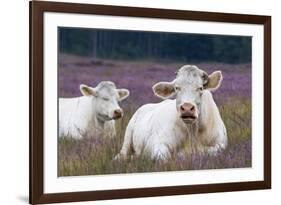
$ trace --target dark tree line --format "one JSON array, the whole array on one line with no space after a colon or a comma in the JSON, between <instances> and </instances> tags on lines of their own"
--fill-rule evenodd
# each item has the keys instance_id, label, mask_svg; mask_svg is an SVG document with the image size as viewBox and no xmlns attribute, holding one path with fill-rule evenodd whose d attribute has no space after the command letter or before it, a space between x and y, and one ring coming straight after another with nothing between
<instances>
[{"instance_id":1,"label":"dark tree line","mask_svg":"<svg viewBox=\"0 0 281 205\"><path fill-rule=\"evenodd\" d=\"M91 56L99 58L129 60L139 60L143 59L160 60L177 60L193 62L202 61L209 61L233 63L240 63L251 62L251 37L214 35L186 34L178 33L156 32L130 31L95 29L67 28L59 28L59 48L60 52L70 53L80 55Z\"/></svg>"}]
</instances>

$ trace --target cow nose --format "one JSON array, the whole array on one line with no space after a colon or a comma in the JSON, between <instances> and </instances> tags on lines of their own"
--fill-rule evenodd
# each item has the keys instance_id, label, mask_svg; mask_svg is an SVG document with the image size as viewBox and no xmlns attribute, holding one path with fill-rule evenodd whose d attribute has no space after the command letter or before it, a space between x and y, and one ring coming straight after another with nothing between
<instances>
[{"instance_id":1,"label":"cow nose","mask_svg":"<svg viewBox=\"0 0 281 205\"><path fill-rule=\"evenodd\" d=\"M193 104L189 103L184 103L180 106L180 110L181 114L183 114L194 115L195 113L195 106Z\"/></svg>"},{"instance_id":2,"label":"cow nose","mask_svg":"<svg viewBox=\"0 0 281 205\"><path fill-rule=\"evenodd\" d=\"M114 109L113 117L114 119L118 119L118 118L122 117L122 110L120 109L116 109L115 111Z\"/></svg>"}]
</instances>

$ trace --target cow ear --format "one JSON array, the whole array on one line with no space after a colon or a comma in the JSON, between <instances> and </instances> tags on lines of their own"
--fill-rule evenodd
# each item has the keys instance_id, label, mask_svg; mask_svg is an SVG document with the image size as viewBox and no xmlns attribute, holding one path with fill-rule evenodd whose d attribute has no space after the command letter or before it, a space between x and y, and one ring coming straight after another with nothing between
<instances>
[{"instance_id":1,"label":"cow ear","mask_svg":"<svg viewBox=\"0 0 281 205\"><path fill-rule=\"evenodd\" d=\"M121 101L125 99L129 96L130 93L129 90L125 89L117 89L117 91L119 95L119 99L117 100Z\"/></svg>"},{"instance_id":2,"label":"cow ear","mask_svg":"<svg viewBox=\"0 0 281 205\"><path fill-rule=\"evenodd\" d=\"M219 88L223 79L222 72L220 71L215 71L211 74L210 74L205 82L204 87L205 89L209 89L213 91Z\"/></svg>"},{"instance_id":3,"label":"cow ear","mask_svg":"<svg viewBox=\"0 0 281 205\"><path fill-rule=\"evenodd\" d=\"M174 84L173 82L159 82L157 83L152 87L154 94L158 97L162 99L167 99L173 97L176 92L175 93Z\"/></svg>"},{"instance_id":4,"label":"cow ear","mask_svg":"<svg viewBox=\"0 0 281 205\"><path fill-rule=\"evenodd\" d=\"M97 91L95 90L96 89L83 84L80 85L80 90L83 95L86 96L97 96Z\"/></svg>"}]
</instances>

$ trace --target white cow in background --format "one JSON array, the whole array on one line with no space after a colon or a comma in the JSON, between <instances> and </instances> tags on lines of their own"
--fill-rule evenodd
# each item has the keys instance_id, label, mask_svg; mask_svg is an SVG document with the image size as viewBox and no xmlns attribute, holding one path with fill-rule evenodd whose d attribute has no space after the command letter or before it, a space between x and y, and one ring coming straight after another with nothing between
<instances>
[{"instance_id":1,"label":"white cow in background","mask_svg":"<svg viewBox=\"0 0 281 205\"><path fill-rule=\"evenodd\" d=\"M129 91L126 89L117 89L114 83L109 81L103 81L98 84L95 88L90 87L86 85L80 85L80 91L84 96L73 98L59 98L59 136L71 137L77 139L81 139L84 135L89 137L94 136L106 135L113 138L116 134L115 127L115 120L123 116L123 110L119 107L118 102L123 100L129 96Z\"/></svg>"},{"instance_id":2,"label":"white cow in background","mask_svg":"<svg viewBox=\"0 0 281 205\"><path fill-rule=\"evenodd\" d=\"M219 150L224 149L227 145L227 135L225 126L222 120L218 109L214 101L210 90L215 90L220 86L222 79L222 72L216 71L209 75L195 66L185 65L178 70L176 79L171 82L159 82L152 87L155 95L165 100L159 103L144 105L138 109L129 122L126 131L122 148L120 152L114 159L119 159L126 158L130 155L138 156L144 152L149 154L152 159L161 159L165 160L171 157L172 152L179 151L184 145L186 141L195 139L199 149L196 151L205 151L212 154L216 154ZM176 96L175 100L167 99Z\"/></svg>"}]
</instances>

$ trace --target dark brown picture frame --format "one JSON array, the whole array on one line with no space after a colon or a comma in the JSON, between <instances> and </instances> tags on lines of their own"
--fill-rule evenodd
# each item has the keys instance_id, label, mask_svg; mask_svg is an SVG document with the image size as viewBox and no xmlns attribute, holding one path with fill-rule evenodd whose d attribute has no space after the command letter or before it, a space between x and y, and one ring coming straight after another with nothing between
<instances>
[{"instance_id":1,"label":"dark brown picture frame","mask_svg":"<svg viewBox=\"0 0 281 205\"><path fill-rule=\"evenodd\" d=\"M82 4L32 1L29 2L30 14L30 100L29 108L30 110L30 189L30 204L36 204L62 202L67 202L99 200L157 196L190 194L233 191L251 190L260 189L271 189L271 16L248 15L190 11L127 7ZM90 14L135 17L145 17L163 19L175 19L218 22L254 24L263 25L264 31L264 130L264 181L258 181L231 183L210 184L162 187L141 188L99 191L45 194L43 191L43 128L43 99L44 95L43 88L43 83L44 79L43 72L43 12L77 13L82 14Z\"/></svg>"}]
</instances>

